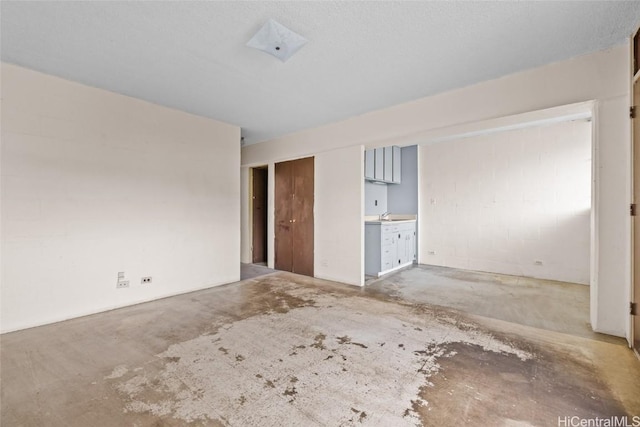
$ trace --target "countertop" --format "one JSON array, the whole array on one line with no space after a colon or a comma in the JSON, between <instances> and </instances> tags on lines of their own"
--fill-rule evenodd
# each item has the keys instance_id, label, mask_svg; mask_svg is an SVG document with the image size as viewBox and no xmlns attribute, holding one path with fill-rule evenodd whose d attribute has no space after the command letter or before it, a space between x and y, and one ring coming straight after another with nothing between
<instances>
[{"instance_id":1,"label":"countertop","mask_svg":"<svg viewBox=\"0 0 640 427\"><path fill-rule=\"evenodd\" d=\"M375 215L371 216L365 216L365 224L399 224L406 223L415 222L417 218L417 215L410 215L392 214L387 217L390 219L380 220L379 216Z\"/></svg>"},{"instance_id":2,"label":"countertop","mask_svg":"<svg viewBox=\"0 0 640 427\"><path fill-rule=\"evenodd\" d=\"M414 219L406 220L371 220L365 221L365 224L400 224L405 223L416 222L416 220Z\"/></svg>"}]
</instances>

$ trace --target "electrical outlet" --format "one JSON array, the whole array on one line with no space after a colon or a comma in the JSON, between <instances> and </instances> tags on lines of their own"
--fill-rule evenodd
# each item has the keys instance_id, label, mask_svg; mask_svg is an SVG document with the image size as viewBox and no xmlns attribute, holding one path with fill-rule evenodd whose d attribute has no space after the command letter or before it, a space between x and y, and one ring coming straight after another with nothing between
<instances>
[{"instance_id":1,"label":"electrical outlet","mask_svg":"<svg viewBox=\"0 0 640 427\"><path fill-rule=\"evenodd\" d=\"M146 276L148 277L142 277L141 280L141 284L148 284L152 283L152 277L150 276Z\"/></svg>"},{"instance_id":2,"label":"electrical outlet","mask_svg":"<svg viewBox=\"0 0 640 427\"><path fill-rule=\"evenodd\" d=\"M129 286L129 281L127 280L119 280L117 283L117 288L128 288Z\"/></svg>"}]
</instances>

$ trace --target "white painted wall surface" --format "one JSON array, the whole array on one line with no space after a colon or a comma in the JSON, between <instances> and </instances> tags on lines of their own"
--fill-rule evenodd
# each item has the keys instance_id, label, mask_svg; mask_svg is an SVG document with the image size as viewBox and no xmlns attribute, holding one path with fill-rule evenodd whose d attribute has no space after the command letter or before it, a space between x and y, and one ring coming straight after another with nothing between
<instances>
[{"instance_id":1,"label":"white painted wall surface","mask_svg":"<svg viewBox=\"0 0 640 427\"><path fill-rule=\"evenodd\" d=\"M562 123L502 132L427 145L421 148L422 227L424 239L421 243L423 258L427 264L589 284L590 266L591 160L591 122L572 121Z\"/></svg>"},{"instance_id":2,"label":"white painted wall surface","mask_svg":"<svg viewBox=\"0 0 640 427\"><path fill-rule=\"evenodd\" d=\"M364 225L363 221L364 209L364 151L362 145L312 154L314 158L314 271L315 277L361 286L364 279ZM267 265L272 269L275 264L274 244L275 186L275 163L295 159L285 157L274 151L270 157L264 159L259 165L268 164L268 221L267 228L268 258ZM248 225L242 225L242 237L243 259L250 259L251 233ZM249 196L242 198L244 204L249 205ZM243 171L250 166L242 166Z\"/></svg>"},{"instance_id":3,"label":"white painted wall surface","mask_svg":"<svg viewBox=\"0 0 640 427\"><path fill-rule=\"evenodd\" d=\"M364 224L363 220L364 210L363 180L364 172L364 148L359 146L319 153L315 157L314 244L314 273L316 277L359 286L364 285L364 260L362 248L364 247Z\"/></svg>"},{"instance_id":4,"label":"white painted wall surface","mask_svg":"<svg viewBox=\"0 0 640 427\"><path fill-rule=\"evenodd\" d=\"M247 165L260 164L269 159L294 158L348 146L364 145L367 149L392 145L406 146L423 142L436 135L457 134L465 126L508 116L591 100L597 100L594 141L596 152L594 161L597 172L594 204L596 225L594 274L592 278L591 323L596 331L629 338L628 306L630 298L630 225L628 214L630 199L630 126L628 115L630 69L628 43L611 49L544 66L366 114L317 128L309 129L263 143L242 148L242 164ZM353 238L357 238L357 231L353 231Z\"/></svg>"},{"instance_id":5,"label":"white painted wall surface","mask_svg":"<svg viewBox=\"0 0 640 427\"><path fill-rule=\"evenodd\" d=\"M2 191L1 330L5 332L61 320L239 280L240 230L240 131L238 127L162 107L7 64L2 64ZM116 289L116 274L125 271L131 288ZM153 276L152 285L140 285L141 276Z\"/></svg>"}]
</instances>

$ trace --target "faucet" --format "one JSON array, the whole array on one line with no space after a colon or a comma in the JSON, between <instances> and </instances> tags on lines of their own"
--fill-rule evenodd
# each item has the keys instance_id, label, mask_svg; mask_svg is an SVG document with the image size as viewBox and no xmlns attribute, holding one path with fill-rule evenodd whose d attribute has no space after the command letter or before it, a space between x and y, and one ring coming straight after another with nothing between
<instances>
[{"instance_id":1,"label":"faucet","mask_svg":"<svg viewBox=\"0 0 640 427\"><path fill-rule=\"evenodd\" d=\"M380 214L379 218L382 222L382 220L386 220L390 214L390 212L388 211L383 212L385 213Z\"/></svg>"}]
</instances>

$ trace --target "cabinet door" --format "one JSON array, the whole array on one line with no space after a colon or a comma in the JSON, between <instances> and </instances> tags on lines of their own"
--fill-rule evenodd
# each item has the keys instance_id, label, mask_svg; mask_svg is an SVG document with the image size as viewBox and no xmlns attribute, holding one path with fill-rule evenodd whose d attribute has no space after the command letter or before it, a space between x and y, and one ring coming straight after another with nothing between
<instances>
[{"instance_id":1,"label":"cabinet door","mask_svg":"<svg viewBox=\"0 0 640 427\"><path fill-rule=\"evenodd\" d=\"M395 244L393 245L387 245L382 247L381 260L381 266L380 271L385 271L389 270L393 268L397 265L396 254L396 248Z\"/></svg>"},{"instance_id":2,"label":"cabinet door","mask_svg":"<svg viewBox=\"0 0 640 427\"><path fill-rule=\"evenodd\" d=\"M384 148L376 148L374 158L375 167L374 174L374 179L379 180L384 180Z\"/></svg>"},{"instance_id":3,"label":"cabinet door","mask_svg":"<svg viewBox=\"0 0 640 427\"><path fill-rule=\"evenodd\" d=\"M391 182L393 181L393 147L384 147L384 181Z\"/></svg>"},{"instance_id":4,"label":"cabinet door","mask_svg":"<svg viewBox=\"0 0 640 427\"><path fill-rule=\"evenodd\" d=\"M406 256L405 263L410 263L414 261L415 247L414 232L411 230L407 230L405 236L406 252Z\"/></svg>"},{"instance_id":5,"label":"cabinet door","mask_svg":"<svg viewBox=\"0 0 640 427\"><path fill-rule=\"evenodd\" d=\"M365 179L374 179L375 175L375 151L373 150L366 150L365 153Z\"/></svg>"},{"instance_id":6,"label":"cabinet door","mask_svg":"<svg viewBox=\"0 0 640 427\"><path fill-rule=\"evenodd\" d=\"M398 265L402 265L412 263L415 257L415 223L405 223L407 224L402 224L399 232L398 253Z\"/></svg>"},{"instance_id":7,"label":"cabinet door","mask_svg":"<svg viewBox=\"0 0 640 427\"><path fill-rule=\"evenodd\" d=\"M414 262L416 259L416 236L415 225L412 230L409 231L408 242L408 262Z\"/></svg>"},{"instance_id":8,"label":"cabinet door","mask_svg":"<svg viewBox=\"0 0 640 427\"><path fill-rule=\"evenodd\" d=\"M381 255L381 271L387 271L397 266L397 255L398 251L397 247L398 243L398 234L397 227L393 224L382 224L381 229L382 252Z\"/></svg>"},{"instance_id":9,"label":"cabinet door","mask_svg":"<svg viewBox=\"0 0 640 427\"><path fill-rule=\"evenodd\" d=\"M407 246L406 241L406 231L400 230L396 232L395 236L397 240L396 247L396 261L395 266L401 265L407 262L406 260L407 256L406 251Z\"/></svg>"},{"instance_id":10,"label":"cabinet door","mask_svg":"<svg viewBox=\"0 0 640 427\"><path fill-rule=\"evenodd\" d=\"M401 148L394 145L393 150L393 163L392 182L397 183L401 183L401 173L402 169Z\"/></svg>"}]
</instances>

